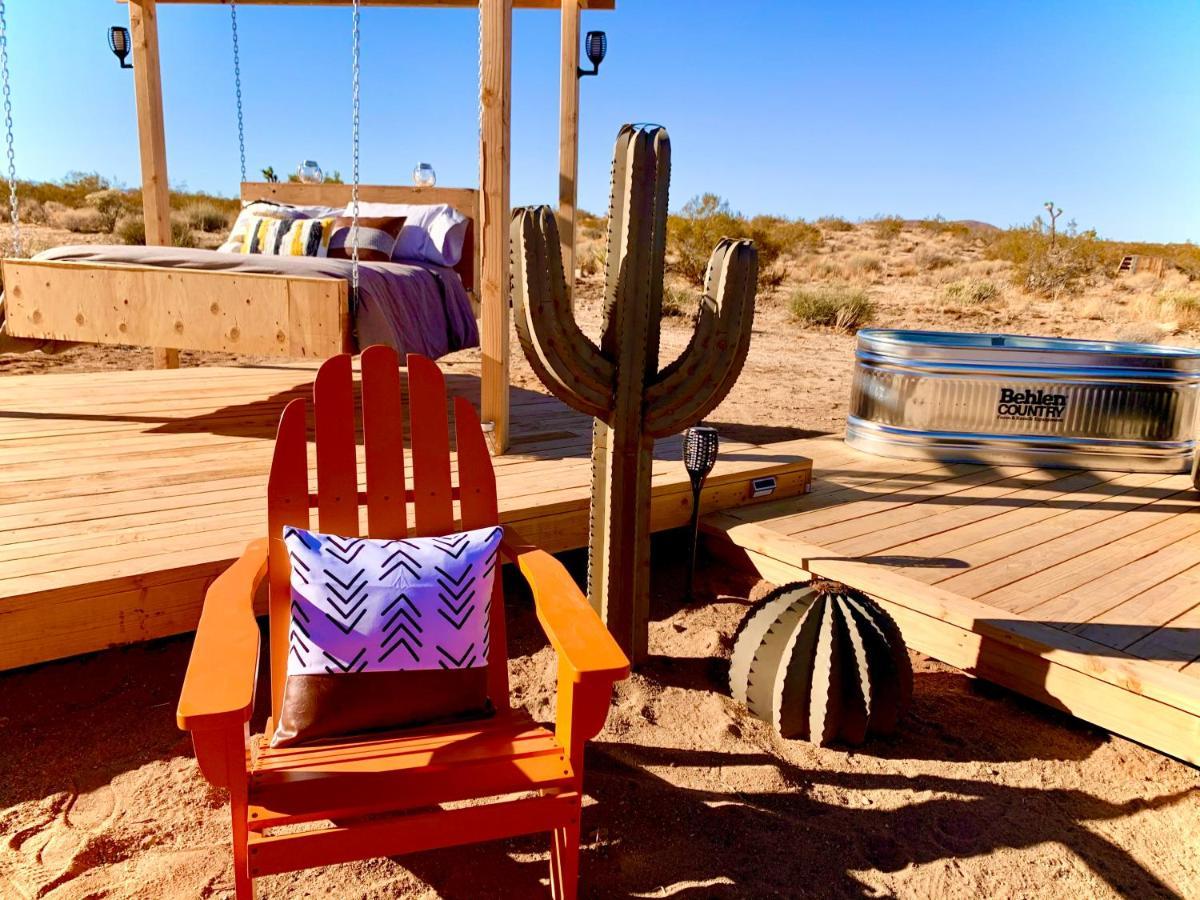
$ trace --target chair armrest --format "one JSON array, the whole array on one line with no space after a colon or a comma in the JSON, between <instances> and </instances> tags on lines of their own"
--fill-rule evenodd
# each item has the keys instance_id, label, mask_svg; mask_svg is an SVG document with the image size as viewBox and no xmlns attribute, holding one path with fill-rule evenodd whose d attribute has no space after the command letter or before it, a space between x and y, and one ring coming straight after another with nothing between
<instances>
[{"instance_id":1,"label":"chair armrest","mask_svg":"<svg viewBox=\"0 0 1200 900\"><path fill-rule=\"evenodd\" d=\"M510 526L506 526L500 549L505 557L516 564L531 587L537 616L558 657L557 707L555 737L565 750L578 778L582 779L584 742L596 736L603 727L611 701L612 683L629 675L630 662L567 571L555 557L523 540Z\"/></svg>"},{"instance_id":2,"label":"chair armrest","mask_svg":"<svg viewBox=\"0 0 1200 900\"><path fill-rule=\"evenodd\" d=\"M629 661L562 564L550 554L526 542L507 525L500 552L516 565L531 587L537 616L551 644L559 656L561 674L576 682L612 682L625 678L631 669Z\"/></svg>"},{"instance_id":3,"label":"chair armrest","mask_svg":"<svg viewBox=\"0 0 1200 900\"><path fill-rule=\"evenodd\" d=\"M251 715L258 671L260 634L253 608L254 597L267 572L268 540L264 538L250 543L237 561L220 575L208 589L185 676L177 711L178 727L192 732L230 729L243 730Z\"/></svg>"}]
</instances>

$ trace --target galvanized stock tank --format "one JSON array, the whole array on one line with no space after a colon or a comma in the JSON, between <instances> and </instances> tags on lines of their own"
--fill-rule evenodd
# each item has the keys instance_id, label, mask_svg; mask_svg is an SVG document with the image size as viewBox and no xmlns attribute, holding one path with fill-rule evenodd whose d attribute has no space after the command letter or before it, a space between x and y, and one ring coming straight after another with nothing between
<instances>
[{"instance_id":1,"label":"galvanized stock tank","mask_svg":"<svg viewBox=\"0 0 1200 900\"><path fill-rule=\"evenodd\" d=\"M883 456L983 463L1171 473L1189 471L1196 445L1197 392L1200 387L1200 350L1141 344L1001 335L870 329L859 332L846 442L855 448Z\"/></svg>"}]
</instances>

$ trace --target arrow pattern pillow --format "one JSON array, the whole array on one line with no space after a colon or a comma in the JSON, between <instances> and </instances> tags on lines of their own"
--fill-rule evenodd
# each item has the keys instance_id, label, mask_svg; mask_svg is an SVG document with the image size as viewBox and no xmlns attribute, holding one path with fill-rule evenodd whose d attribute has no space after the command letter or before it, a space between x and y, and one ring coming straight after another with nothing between
<instances>
[{"instance_id":1,"label":"arrow pattern pillow","mask_svg":"<svg viewBox=\"0 0 1200 900\"><path fill-rule=\"evenodd\" d=\"M501 527L487 528L439 537L390 540L346 538L288 527L282 535L291 561L291 618L287 675L283 706L271 746L288 746L308 741L488 714L491 709L486 687L492 589L498 563Z\"/></svg>"}]
</instances>

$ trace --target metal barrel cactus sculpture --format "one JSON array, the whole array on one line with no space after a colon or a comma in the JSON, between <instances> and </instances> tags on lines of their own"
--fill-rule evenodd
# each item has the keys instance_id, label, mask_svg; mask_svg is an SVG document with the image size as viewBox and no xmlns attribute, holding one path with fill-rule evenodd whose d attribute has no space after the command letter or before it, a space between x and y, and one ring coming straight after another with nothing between
<instances>
[{"instance_id":1,"label":"metal barrel cactus sculpture","mask_svg":"<svg viewBox=\"0 0 1200 900\"><path fill-rule=\"evenodd\" d=\"M666 243L670 142L664 127L625 125L618 135L613 160L602 334L598 345L586 336L576 322L567 291L554 212L546 206L514 209L511 234L514 313L520 343L535 373L558 399L594 418L589 560L589 597L622 648L635 663L646 658L648 634L651 472L653 440L676 433L714 410L735 382L749 349L757 273L757 254L751 241L723 239L712 252L690 342L675 362L658 369Z\"/></svg>"},{"instance_id":2,"label":"metal barrel cactus sculpture","mask_svg":"<svg viewBox=\"0 0 1200 900\"><path fill-rule=\"evenodd\" d=\"M838 583L816 580L808 584L791 584L775 590L750 610L736 634L730 668L730 685L733 698L746 704L754 715L772 724L784 738L803 738L821 746L837 741L851 745L861 744L869 734L891 734L912 699L912 670L907 651L895 623L876 603L863 594Z\"/></svg>"}]
</instances>

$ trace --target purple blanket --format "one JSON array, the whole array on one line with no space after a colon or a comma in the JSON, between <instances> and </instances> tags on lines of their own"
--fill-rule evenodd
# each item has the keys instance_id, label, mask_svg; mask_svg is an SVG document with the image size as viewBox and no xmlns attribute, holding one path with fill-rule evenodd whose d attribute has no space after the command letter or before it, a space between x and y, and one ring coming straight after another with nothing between
<instances>
[{"instance_id":1,"label":"purple blanket","mask_svg":"<svg viewBox=\"0 0 1200 900\"><path fill-rule=\"evenodd\" d=\"M424 262L361 262L360 267L360 288L354 318L356 344L361 348L375 344L386 344L402 354L419 353L434 359L456 350L479 345L478 330L469 299L456 271ZM112 245L79 245L50 249L36 256L37 260L85 262L120 265L134 265L308 277L351 278L351 263L347 260L290 256L245 255L189 248Z\"/></svg>"}]
</instances>

